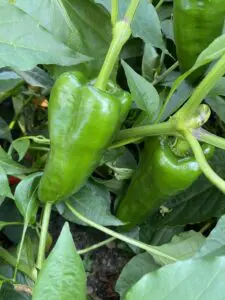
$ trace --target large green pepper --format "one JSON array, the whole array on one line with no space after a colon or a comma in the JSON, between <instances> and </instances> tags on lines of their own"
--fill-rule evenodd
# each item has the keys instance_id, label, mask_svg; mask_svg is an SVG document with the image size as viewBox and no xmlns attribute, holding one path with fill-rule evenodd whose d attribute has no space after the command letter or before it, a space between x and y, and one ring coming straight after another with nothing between
<instances>
[{"instance_id":1,"label":"large green pepper","mask_svg":"<svg viewBox=\"0 0 225 300\"><path fill-rule=\"evenodd\" d=\"M131 102L130 94L122 90L110 81L106 92L102 91L87 83L86 79L81 73L73 72L69 72L61 75L55 83L51 92L48 111L48 115L50 142L50 151L43 175L41 179L38 192L39 198L44 203L48 202L53 203L64 199L76 192L81 188L98 164L104 151L110 143L114 135L125 118L130 108Z\"/></svg>"},{"instance_id":2,"label":"large green pepper","mask_svg":"<svg viewBox=\"0 0 225 300\"><path fill-rule=\"evenodd\" d=\"M174 30L176 49L180 67L182 71L187 71L193 66L199 54L216 38L222 34L225 16L225 0L174 0L174 9L173 13L174 19ZM204 69L201 68L193 73L190 78L194 81L201 76Z\"/></svg>"},{"instance_id":3,"label":"large green pepper","mask_svg":"<svg viewBox=\"0 0 225 300\"><path fill-rule=\"evenodd\" d=\"M166 137L154 137L146 140L141 156L140 164L134 174L130 185L125 195L120 202L116 214L118 218L128 224L123 229L129 229L142 222L171 196L173 196L186 189L198 178L201 173L200 167L193 156L179 157L174 153ZM204 154L209 158L213 153L214 146L204 144L203 147Z\"/></svg>"}]
</instances>

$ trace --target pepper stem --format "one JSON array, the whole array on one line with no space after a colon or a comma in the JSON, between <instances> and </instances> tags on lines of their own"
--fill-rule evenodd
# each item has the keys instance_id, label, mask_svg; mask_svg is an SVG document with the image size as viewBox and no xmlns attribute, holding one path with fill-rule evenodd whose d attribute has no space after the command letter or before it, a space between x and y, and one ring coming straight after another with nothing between
<instances>
[{"instance_id":1,"label":"pepper stem","mask_svg":"<svg viewBox=\"0 0 225 300\"><path fill-rule=\"evenodd\" d=\"M111 19L112 27L114 28L117 22L118 12L118 0L111 0Z\"/></svg>"},{"instance_id":2,"label":"pepper stem","mask_svg":"<svg viewBox=\"0 0 225 300\"><path fill-rule=\"evenodd\" d=\"M207 178L220 190L224 193L225 193L225 181L217 174L215 172L208 163L206 159L202 149L198 141L192 134L189 130L186 130L182 132L184 136L189 143L191 147L195 157L202 171Z\"/></svg>"},{"instance_id":3,"label":"pepper stem","mask_svg":"<svg viewBox=\"0 0 225 300\"><path fill-rule=\"evenodd\" d=\"M183 157L187 156L187 155L191 149L190 144L185 140L181 138L176 138L175 142L171 146L171 150L175 155L179 157Z\"/></svg>"},{"instance_id":4,"label":"pepper stem","mask_svg":"<svg viewBox=\"0 0 225 300\"><path fill-rule=\"evenodd\" d=\"M52 204L48 202L45 204L43 218L42 222L40 240L38 253L37 262L37 268L40 270L42 268L43 262L45 258L46 243L48 231L48 228L50 219Z\"/></svg>"},{"instance_id":5,"label":"pepper stem","mask_svg":"<svg viewBox=\"0 0 225 300\"><path fill-rule=\"evenodd\" d=\"M224 75L225 71L225 54L224 54L205 77L196 88L193 93L189 100L185 103L183 107L178 111L179 117L183 118L187 118L191 116L196 111L198 107L209 92L216 83L218 79L219 79Z\"/></svg>"},{"instance_id":6,"label":"pepper stem","mask_svg":"<svg viewBox=\"0 0 225 300\"><path fill-rule=\"evenodd\" d=\"M113 144L109 147L110 149L120 147L129 143L137 141L141 138L149 136L155 136L165 134L163 135L180 136L179 132L176 129L176 125L172 120L170 121L164 122L156 124L147 125L138 127L121 130L116 137Z\"/></svg>"},{"instance_id":7,"label":"pepper stem","mask_svg":"<svg viewBox=\"0 0 225 300\"><path fill-rule=\"evenodd\" d=\"M131 30L130 25L133 19L136 10L140 1L141 0L132 0L127 10L125 15L124 20L120 21L116 23L113 29L113 37L102 67L99 74L95 84L95 87L102 90L105 90L106 88L107 83L110 77L114 67L117 61L122 48L129 38L130 38L131 34Z\"/></svg>"}]
</instances>

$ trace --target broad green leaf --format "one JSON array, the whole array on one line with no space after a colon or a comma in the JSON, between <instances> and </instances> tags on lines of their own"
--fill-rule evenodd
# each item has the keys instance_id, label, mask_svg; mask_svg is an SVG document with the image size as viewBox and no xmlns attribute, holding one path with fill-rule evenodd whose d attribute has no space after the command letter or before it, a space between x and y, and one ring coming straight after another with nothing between
<instances>
[{"instance_id":1,"label":"broad green leaf","mask_svg":"<svg viewBox=\"0 0 225 300\"><path fill-rule=\"evenodd\" d=\"M21 85L22 81L14 72L8 71L2 71L4 72L0 72L0 103L4 101L4 100L12 95L14 95L19 89L18 87Z\"/></svg>"},{"instance_id":2,"label":"broad green leaf","mask_svg":"<svg viewBox=\"0 0 225 300\"><path fill-rule=\"evenodd\" d=\"M224 235L225 229L225 216L222 216L218 222L215 228L211 231L204 244L198 252L195 257L197 258L207 256L213 256L224 255L225 253L225 233Z\"/></svg>"},{"instance_id":3,"label":"broad green leaf","mask_svg":"<svg viewBox=\"0 0 225 300\"><path fill-rule=\"evenodd\" d=\"M9 129L8 125L5 121L5 120L0 117L0 139L5 139L9 141L10 143L12 140L12 138L11 133Z\"/></svg>"},{"instance_id":4,"label":"broad green leaf","mask_svg":"<svg viewBox=\"0 0 225 300\"><path fill-rule=\"evenodd\" d=\"M1 300L10 300L8 299L15 300L31 300L31 294L29 294L21 292L17 292L12 284L8 283L5 283L1 288L0 292L0 296Z\"/></svg>"},{"instance_id":5,"label":"broad green leaf","mask_svg":"<svg viewBox=\"0 0 225 300\"><path fill-rule=\"evenodd\" d=\"M33 295L32 300L54 300L58 299L63 300L73 299L86 300L86 276L83 264L81 259L77 252L70 232L68 223L66 223L63 228L59 237L54 247L48 257L45 261L43 266L40 272L36 283L33 291Z\"/></svg>"},{"instance_id":6,"label":"broad green leaf","mask_svg":"<svg viewBox=\"0 0 225 300\"><path fill-rule=\"evenodd\" d=\"M214 299L219 300L223 300L225 292L225 285L223 284L225 275L225 257L182 261L164 267L154 272L148 274L143 277L130 289L126 295L125 300L135 300L139 299L144 300L154 299L161 300L190 300L194 299L203 300L210 300Z\"/></svg>"},{"instance_id":7,"label":"broad green leaf","mask_svg":"<svg viewBox=\"0 0 225 300\"><path fill-rule=\"evenodd\" d=\"M143 77L147 79L149 82L153 81L155 72L159 64L159 56L155 49L152 47L150 43L146 43L148 44L145 44L144 53L142 63L142 71Z\"/></svg>"},{"instance_id":8,"label":"broad green leaf","mask_svg":"<svg viewBox=\"0 0 225 300\"><path fill-rule=\"evenodd\" d=\"M182 82L182 83L175 92L171 98L168 105L165 107L164 111L160 120L163 121L165 120L182 106L185 102L190 96L193 90L193 87L185 81Z\"/></svg>"},{"instance_id":9,"label":"broad green leaf","mask_svg":"<svg viewBox=\"0 0 225 300\"><path fill-rule=\"evenodd\" d=\"M184 260L193 257L203 244L205 240L204 236L200 233L192 231L188 231L190 232L184 232L178 235L173 237L170 243L161 245L157 247L157 249L177 259L178 260ZM171 261L163 257L155 255L153 255L153 256L155 260L158 264L163 265L171 263Z\"/></svg>"},{"instance_id":10,"label":"broad green leaf","mask_svg":"<svg viewBox=\"0 0 225 300\"><path fill-rule=\"evenodd\" d=\"M52 79L48 74L47 72L42 69L38 67L36 67L30 70L26 71L24 71L16 70L17 74L19 74L24 80L24 81L32 86L43 87L41 88L49 89L53 86L53 82L54 83Z\"/></svg>"},{"instance_id":11,"label":"broad green leaf","mask_svg":"<svg viewBox=\"0 0 225 300\"><path fill-rule=\"evenodd\" d=\"M212 96L208 98L207 97L206 102L210 107L219 117L224 123L225 121L225 101L222 97L218 96Z\"/></svg>"},{"instance_id":12,"label":"broad green leaf","mask_svg":"<svg viewBox=\"0 0 225 300\"><path fill-rule=\"evenodd\" d=\"M25 140L16 140L12 142L11 147L13 147L17 152L19 156L19 161L21 161L24 157L30 145L30 141L27 139L23 139Z\"/></svg>"},{"instance_id":13,"label":"broad green leaf","mask_svg":"<svg viewBox=\"0 0 225 300\"><path fill-rule=\"evenodd\" d=\"M124 224L111 214L110 210L111 200L110 195L108 189L101 185L96 183L88 182L79 192L69 198L69 201L72 206L83 215L95 222L102 225L107 226L118 226ZM63 215L64 218L68 220L82 225L87 225L83 223L73 215L67 207L62 204L58 204L57 206L59 213Z\"/></svg>"},{"instance_id":14,"label":"broad green leaf","mask_svg":"<svg viewBox=\"0 0 225 300\"><path fill-rule=\"evenodd\" d=\"M174 41L174 37L173 24L172 20L168 19L165 20L161 23L162 29L163 32L166 37L166 38L170 39Z\"/></svg>"},{"instance_id":15,"label":"broad green leaf","mask_svg":"<svg viewBox=\"0 0 225 300\"><path fill-rule=\"evenodd\" d=\"M217 81L215 85L209 93L208 97L209 95L209 97L214 96L219 96L217 95L221 96L223 95L224 97L225 93L225 77L223 77L221 78Z\"/></svg>"},{"instance_id":16,"label":"broad green leaf","mask_svg":"<svg viewBox=\"0 0 225 300\"><path fill-rule=\"evenodd\" d=\"M25 224L34 223L36 219L37 208L38 210L39 205L37 197L37 189L39 181L39 177L40 177L42 173L38 172L30 175L23 179L17 186L15 192L15 203L18 209L24 218Z\"/></svg>"},{"instance_id":17,"label":"broad green leaf","mask_svg":"<svg viewBox=\"0 0 225 300\"><path fill-rule=\"evenodd\" d=\"M20 175L33 172L34 171L33 169L29 169L19 164L11 159L8 155L3 149L4 148L0 147L0 166L3 168L7 175Z\"/></svg>"},{"instance_id":18,"label":"broad green leaf","mask_svg":"<svg viewBox=\"0 0 225 300\"><path fill-rule=\"evenodd\" d=\"M69 42L72 48L86 55L94 58L92 61L84 66L85 67L81 66L81 70L85 72L89 77L97 76L103 63L106 54L111 41L112 35L112 30L111 26L110 17L105 11L91 1L89 0L76 0L71 1L67 0L58 1L61 5L61 9L66 17L67 23L70 23L72 27Z\"/></svg>"},{"instance_id":19,"label":"broad green leaf","mask_svg":"<svg viewBox=\"0 0 225 300\"><path fill-rule=\"evenodd\" d=\"M150 120L152 121L156 118L159 111L160 105L160 99L158 94L154 86L141 76L134 71L130 66L123 61L122 60L122 65L123 65L128 83L131 93L133 99L136 103L139 108L143 110L147 113Z\"/></svg>"},{"instance_id":20,"label":"broad green leaf","mask_svg":"<svg viewBox=\"0 0 225 300\"><path fill-rule=\"evenodd\" d=\"M154 7L148 0L141 0L137 9L133 20L131 24L132 32L133 36L143 39L145 43L150 43L154 47L161 48L159 49L165 50L164 43L162 37L161 28L158 16ZM121 19L123 18L127 8L130 3L130 0L119 1L119 18ZM95 0L95 2L103 5L107 10L111 11L111 0Z\"/></svg>"},{"instance_id":21,"label":"broad green leaf","mask_svg":"<svg viewBox=\"0 0 225 300\"><path fill-rule=\"evenodd\" d=\"M22 70L28 70L38 64L56 64L66 66L75 65L90 60L90 58L73 50L54 37L53 35L40 25L40 23L29 15L25 13L14 5L7 2L9 1L4 1L0 5L0 18L1 22L0 33L1 40L0 45L0 67L8 66Z\"/></svg>"},{"instance_id":22,"label":"broad green leaf","mask_svg":"<svg viewBox=\"0 0 225 300\"><path fill-rule=\"evenodd\" d=\"M38 22L44 28L58 40L68 46L69 48L93 58L93 60L87 63L81 64L76 67L84 72L91 77L97 76L111 40L111 29L110 16L100 7L95 4L90 0L76 0L71 1L65 0L57 0L53 1L49 0L17 0L15 5ZM56 75L66 69L57 67L51 68L51 71Z\"/></svg>"},{"instance_id":23,"label":"broad green leaf","mask_svg":"<svg viewBox=\"0 0 225 300\"><path fill-rule=\"evenodd\" d=\"M158 266L153 259L149 254L145 252L138 255L131 259L125 266L120 274L120 275L117 281L115 289L120 295L122 299L125 294L129 288L139 280L142 276L159 268L159 264Z\"/></svg>"},{"instance_id":24,"label":"broad green leaf","mask_svg":"<svg viewBox=\"0 0 225 300\"><path fill-rule=\"evenodd\" d=\"M150 222L149 224L148 219L145 223L140 226L140 240L145 243L148 244L158 246L169 243L173 237L174 236L179 234L183 232L184 231L184 227L183 226L171 227L166 227L158 228L154 227Z\"/></svg>"},{"instance_id":25,"label":"broad green leaf","mask_svg":"<svg viewBox=\"0 0 225 300\"><path fill-rule=\"evenodd\" d=\"M10 189L8 179L5 171L0 165L0 196L2 197L6 197L13 198L13 197L12 193Z\"/></svg>"},{"instance_id":26,"label":"broad green leaf","mask_svg":"<svg viewBox=\"0 0 225 300\"><path fill-rule=\"evenodd\" d=\"M33 235L31 237L27 235L25 238L23 245L22 251L21 253L20 262L25 265L28 265L31 269L35 267L37 254L38 250L39 240L37 236Z\"/></svg>"},{"instance_id":27,"label":"broad green leaf","mask_svg":"<svg viewBox=\"0 0 225 300\"><path fill-rule=\"evenodd\" d=\"M137 163L133 155L127 150L126 150L121 154L123 155L118 156L114 159L107 162L106 164L113 172L114 176L118 181L126 179L129 179L132 175L134 171L137 167Z\"/></svg>"},{"instance_id":28,"label":"broad green leaf","mask_svg":"<svg viewBox=\"0 0 225 300\"><path fill-rule=\"evenodd\" d=\"M196 61L196 62L192 68L192 71L198 68L203 65L211 62L211 61L216 59L223 55L225 51L225 34L217 38L204 50L200 53Z\"/></svg>"}]
</instances>

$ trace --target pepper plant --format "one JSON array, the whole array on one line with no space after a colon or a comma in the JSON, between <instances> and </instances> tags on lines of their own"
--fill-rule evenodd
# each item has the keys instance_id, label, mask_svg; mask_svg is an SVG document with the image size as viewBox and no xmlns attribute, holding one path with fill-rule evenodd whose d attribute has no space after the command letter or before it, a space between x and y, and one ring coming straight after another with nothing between
<instances>
[{"instance_id":1,"label":"pepper plant","mask_svg":"<svg viewBox=\"0 0 225 300\"><path fill-rule=\"evenodd\" d=\"M1 229L2 243L0 250L1 299L88 299L96 299L87 289L88 268L86 262L87 255L113 242L132 258L117 275L118 279L114 283L115 299L135 300L140 299L209 299L223 299L224 288L221 282L225 275L224 237L225 189L224 157L225 143L224 135L225 57L225 37L224 33L225 6L223 1L171 0L150 1L146 0L115 0L31 1L5 1L0 2L0 54L0 87L1 123L0 138ZM77 251L70 229L73 223L84 230L91 227L109 237ZM61 217L64 223L59 236L55 238L54 225L56 215Z\"/></svg>"}]
</instances>

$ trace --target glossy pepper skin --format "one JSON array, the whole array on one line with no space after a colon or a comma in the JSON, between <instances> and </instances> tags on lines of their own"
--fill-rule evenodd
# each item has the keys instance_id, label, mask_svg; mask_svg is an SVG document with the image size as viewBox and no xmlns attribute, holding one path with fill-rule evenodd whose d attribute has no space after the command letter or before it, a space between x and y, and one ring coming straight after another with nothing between
<instances>
[{"instance_id":1,"label":"glossy pepper skin","mask_svg":"<svg viewBox=\"0 0 225 300\"><path fill-rule=\"evenodd\" d=\"M146 217L147 217L163 204L169 197L173 196L186 189L202 174L198 164L193 156L189 156L182 158L175 155L168 144L168 141L166 137L155 137L147 140L145 142L144 148L141 154L141 158L140 163L132 178L131 182L125 195L120 202L116 214L119 219L128 224L124 226L124 230L127 230L144 221ZM215 148L210 145L203 145L203 151L207 158L211 157Z\"/></svg>"},{"instance_id":2,"label":"glossy pepper skin","mask_svg":"<svg viewBox=\"0 0 225 300\"><path fill-rule=\"evenodd\" d=\"M174 32L177 55L181 70L185 72L193 66L199 54L216 38L222 34L225 16L225 0L174 0L174 8L173 12L174 22ZM205 68L200 68L191 75L190 78L192 82L196 81L202 74Z\"/></svg>"},{"instance_id":3,"label":"glossy pepper skin","mask_svg":"<svg viewBox=\"0 0 225 300\"><path fill-rule=\"evenodd\" d=\"M88 84L85 77L81 73L73 72L68 72L61 75L55 83L51 92L48 111L48 115L50 143L50 153L39 186L38 193L40 201L44 203L48 202L55 203L66 198L80 189L97 166L105 149L107 148L116 132L120 127L128 112L131 104L131 99L130 94L120 90L116 85L109 86L107 92L101 91Z\"/></svg>"}]
</instances>

